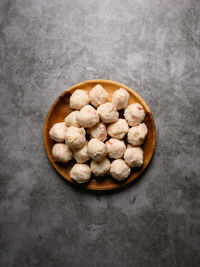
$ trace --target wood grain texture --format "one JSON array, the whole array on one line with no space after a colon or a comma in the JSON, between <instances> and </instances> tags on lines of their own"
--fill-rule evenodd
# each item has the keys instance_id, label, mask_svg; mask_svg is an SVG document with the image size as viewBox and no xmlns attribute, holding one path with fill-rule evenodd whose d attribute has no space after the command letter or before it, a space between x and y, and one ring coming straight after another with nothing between
<instances>
[{"instance_id":1,"label":"wood grain texture","mask_svg":"<svg viewBox=\"0 0 200 267\"><path fill-rule=\"evenodd\" d=\"M44 143L47 155L51 163L58 172L61 175L67 180L72 183L79 186L87 189L96 190L109 190L117 188L125 185L129 183L139 176L146 168L150 161L152 157L154 151L156 140L156 132L155 123L151 112L148 106L145 102L135 91L124 85L117 82L112 81L108 80L90 80L75 85L68 89L59 96L54 103L50 109L46 118L44 129ZM72 110L69 106L69 99L72 93L77 89L82 89L88 91L97 84L101 84L105 88L109 95L109 102L111 99L113 92L121 87L127 90L130 95L129 104L138 102L143 106L146 114L144 122L145 122L148 128L148 133L145 142L143 146L144 154L144 162L143 166L139 169L132 169L129 178L121 182L114 181L108 174L101 178L96 178L92 174L92 177L87 184L80 185L78 184L70 178L70 171L75 162L75 159L65 164L59 163L54 162L52 155L52 148L55 142L49 138L49 130L54 124L58 122L62 122L64 119Z\"/></svg>"}]
</instances>

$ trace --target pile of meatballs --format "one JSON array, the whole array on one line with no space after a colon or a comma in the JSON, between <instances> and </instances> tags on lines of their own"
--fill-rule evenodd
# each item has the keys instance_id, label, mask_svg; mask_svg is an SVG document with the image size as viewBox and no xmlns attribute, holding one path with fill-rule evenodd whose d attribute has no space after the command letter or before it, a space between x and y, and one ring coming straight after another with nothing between
<instances>
[{"instance_id":1,"label":"pile of meatballs","mask_svg":"<svg viewBox=\"0 0 200 267\"><path fill-rule=\"evenodd\" d=\"M141 167L143 163L143 151L140 146L144 143L148 130L146 124L142 123L145 117L143 106L138 103L128 105L129 99L129 94L125 89L121 88L115 91L112 96L112 101L108 103L108 93L101 85L97 84L88 92L78 89L70 96L70 107L74 110L61 122L54 124L49 133L51 139L57 142L53 147L52 154L54 161L65 163L74 158L77 163L71 168L70 175L72 179L79 183L85 183L89 181L92 173L97 177L103 176L107 173L111 175L114 180L121 181L128 177L132 168ZM119 118L119 114L118 110L124 110L124 118ZM124 141L127 134L127 147ZM86 131L90 138L86 139ZM90 164L86 164L89 160Z\"/></svg>"}]
</instances>

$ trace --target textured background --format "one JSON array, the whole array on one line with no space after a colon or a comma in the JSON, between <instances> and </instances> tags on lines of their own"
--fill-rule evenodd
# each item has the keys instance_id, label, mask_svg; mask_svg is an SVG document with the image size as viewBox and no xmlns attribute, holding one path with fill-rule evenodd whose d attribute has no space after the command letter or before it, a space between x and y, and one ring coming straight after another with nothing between
<instances>
[{"instance_id":1,"label":"textured background","mask_svg":"<svg viewBox=\"0 0 200 267\"><path fill-rule=\"evenodd\" d=\"M128 267L198 267L200 258L198 252L200 244L200 204L199 199L200 185L199 181L200 167L199 149L200 139L200 0L185 0L181 1L169 0L118 0L112 1L54 0L0 0L0 93L1 111L0 115L1 167L1 202L0 207L1 245L0 267L42 266L103 267L117 266ZM152 110L157 125L157 144L155 154L150 166L143 176L131 185L118 192L102 193L81 191L65 182L54 170L48 160L43 145L43 127L46 115L53 102L58 95L72 85L85 80L98 78L109 79L121 82L135 89L145 100Z\"/></svg>"}]
</instances>

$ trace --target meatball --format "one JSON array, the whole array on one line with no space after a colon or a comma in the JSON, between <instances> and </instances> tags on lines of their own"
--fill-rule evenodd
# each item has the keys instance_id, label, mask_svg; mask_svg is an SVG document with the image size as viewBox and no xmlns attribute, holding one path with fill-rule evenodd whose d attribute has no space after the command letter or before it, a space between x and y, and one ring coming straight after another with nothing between
<instances>
[{"instance_id":1,"label":"meatball","mask_svg":"<svg viewBox=\"0 0 200 267\"><path fill-rule=\"evenodd\" d=\"M134 146L139 146L143 144L145 140L145 138L147 134L148 130L145 123L143 123L138 126L137 126L130 128L128 133L127 138L128 143L130 143Z\"/></svg>"},{"instance_id":2,"label":"meatball","mask_svg":"<svg viewBox=\"0 0 200 267\"><path fill-rule=\"evenodd\" d=\"M106 145L98 139L96 138L94 138L90 140L88 144L88 152L91 158L96 161L100 161L105 157L107 152L106 147Z\"/></svg>"},{"instance_id":3,"label":"meatball","mask_svg":"<svg viewBox=\"0 0 200 267\"><path fill-rule=\"evenodd\" d=\"M65 163L69 161L73 158L73 155L71 150L68 146L67 144L62 143L58 143L54 145L52 150L52 154L54 161L59 162Z\"/></svg>"},{"instance_id":4,"label":"meatball","mask_svg":"<svg viewBox=\"0 0 200 267\"><path fill-rule=\"evenodd\" d=\"M134 103L136 104L131 104L126 108L124 112L124 116L130 126L136 126L140 124L144 119L145 117L145 113L143 107L138 103Z\"/></svg>"},{"instance_id":5,"label":"meatball","mask_svg":"<svg viewBox=\"0 0 200 267\"><path fill-rule=\"evenodd\" d=\"M97 85L93 87L89 93L90 99L93 106L97 107L102 104L106 102L108 98L108 93L106 91L101 85L97 84Z\"/></svg>"},{"instance_id":6,"label":"meatball","mask_svg":"<svg viewBox=\"0 0 200 267\"><path fill-rule=\"evenodd\" d=\"M91 168L92 174L93 172L95 176L103 176L109 171L110 167L110 162L108 158L106 156L105 158L98 162L97 162L93 160L91 162Z\"/></svg>"},{"instance_id":7,"label":"meatball","mask_svg":"<svg viewBox=\"0 0 200 267\"><path fill-rule=\"evenodd\" d=\"M74 111L72 112L66 117L64 121L65 121L66 125L69 126L81 127L77 122L77 121L76 117L79 112L80 111Z\"/></svg>"},{"instance_id":8,"label":"meatball","mask_svg":"<svg viewBox=\"0 0 200 267\"><path fill-rule=\"evenodd\" d=\"M65 138L65 134L68 127L67 126L65 122L62 122L54 124L52 128L50 129L49 134L51 139L58 142L64 142Z\"/></svg>"},{"instance_id":9,"label":"meatball","mask_svg":"<svg viewBox=\"0 0 200 267\"><path fill-rule=\"evenodd\" d=\"M83 147L86 141L85 135L85 131L84 128L79 128L72 126L71 126L67 129L65 139L66 144L68 144L70 148L74 150L75 149L79 149Z\"/></svg>"},{"instance_id":10,"label":"meatball","mask_svg":"<svg viewBox=\"0 0 200 267\"><path fill-rule=\"evenodd\" d=\"M89 155L87 145L88 147L88 143L86 142L82 148L77 150L75 150L73 151L74 157L78 164L79 163L84 163L90 159L90 156Z\"/></svg>"},{"instance_id":11,"label":"meatball","mask_svg":"<svg viewBox=\"0 0 200 267\"><path fill-rule=\"evenodd\" d=\"M84 183L88 182L91 176L91 171L90 167L86 164L81 164L75 163L70 172L70 177L78 183Z\"/></svg>"},{"instance_id":12,"label":"meatball","mask_svg":"<svg viewBox=\"0 0 200 267\"><path fill-rule=\"evenodd\" d=\"M128 124L125 119L118 119L117 121L111 124L107 127L107 131L110 136L114 138L121 139L123 139L126 133L127 135L129 128Z\"/></svg>"},{"instance_id":13,"label":"meatball","mask_svg":"<svg viewBox=\"0 0 200 267\"><path fill-rule=\"evenodd\" d=\"M118 181L121 181L125 179L129 176L130 172L130 167L124 162L125 161L121 159L118 159L114 160L111 164L110 169L110 173L112 177Z\"/></svg>"},{"instance_id":14,"label":"meatball","mask_svg":"<svg viewBox=\"0 0 200 267\"><path fill-rule=\"evenodd\" d=\"M86 105L88 106L83 107L77 115L77 121L81 126L86 128L90 128L97 124L99 121L99 116L97 112L91 105Z\"/></svg>"},{"instance_id":15,"label":"meatball","mask_svg":"<svg viewBox=\"0 0 200 267\"><path fill-rule=\"evenodd\" d=\"M128 146L125 152L124 157L125 162L132 168L135 167L141 167L143 164L143 151L141 147L133 147L132 145L128 145Z\"/></svg>"},{"instance_id":16,"label":"meatball","mask_svg":"<svg viewBox=\"0 0 200 267\"><path fill-rule=\"evenodd\" d=\"M105 124L101 123L96 124L94 127L88 129L87 131L91 138L97 138L101 141L104 141L107 137L107 132Z\"/></svg>"},{"instance_id":17,"label":"meatball","mask_svg":"<svg viewBox=\"0 0 200 267\"><path fill-rule=\"evenodd\" d=\"M126 145L125 145L124 141L113 138L110 139L110 140L106 142L107 152L108 156L111 158L117 159L122 158L124 153L126 149Z\"/></svg>"},{"instance_id":18,"label":"meatball","mask_svg":"<svg viewBox=\"0 0 200 267\"><path fill-rule=\"evenodd\" d=\"M121 88L117 90L113 93L112 98L112 103L116 106L117 110L125 109L127 107L129 99L129 94L125 89Z\"/></svg>"},{"instance_id":19,"label":"meatball","mask_svg":"<svg viewBox=\"0 0 200 267\"><path fill-rule=\"evenodd\" d=\"M119 114L117 111L115 106L111 103L110 102L106 102L106 103L99 106L97 110L98 113L102 122L106 123L110 123L114 122L118 120Z\"/></svg>"},{"instance_id":20,"label":"meatball","mask_svg":"<svg viewBox=\"0 0 200 267\"><path fill-rule=\"evenodd\" d=\"M80 89L78 89L71 95L70 100L70 106L71 108L80 110L83 107L89 104L90 103L90 99L87 93L87 92L84 91Z\"/></svg>"}]
</instances>

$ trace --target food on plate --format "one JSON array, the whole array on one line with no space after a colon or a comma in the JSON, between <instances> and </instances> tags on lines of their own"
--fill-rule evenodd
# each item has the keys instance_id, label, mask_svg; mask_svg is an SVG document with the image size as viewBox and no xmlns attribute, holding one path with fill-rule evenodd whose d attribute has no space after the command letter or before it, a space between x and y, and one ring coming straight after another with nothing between
<instances>
[{"instance_id":1,"label":"food on plate","mask_svg":"<svg viewBox=\"0 0 200 267\"><path fill-rule=\"evenodd\" d=\"M85 183L89 181L92 173L97 177L106 175L107 172L113 178L118 181L122 181L129 176L132 168L142 167L144 159L144 150L140 147L144 142L148 132L148 128L143 121L145 117L145 112L143 107L140 103L129 104L129 94L127 90L120 88L113 93L112 98L112 102L108 102L108 94L101 84L97 84L88 92L77 88L71 96L69 104L71 108L75 109L65 117L64 122L59 122L53 125L49 132L50 138L59 143L55 144L52 149L52 154L54 161L59 162L66 163L73 158L78 162L74 164L70 172L70 177L78 183ZM120 111L120 119L118 110L124 110L124 116ZM108 134L110 139L106 141ZM127 141L129 143L126 148Z\"/></svg>"},{"instance_id":2,"label":"food on plate","mask_svg":"<svg viewBox=\"0 0 200 267\"><path fill-rule=\"evenodd\" d=\"M127 107L129 99L129 94L125 89L121 88L117 90L113 93L112 98L112 103L116 106L117 110L125 109Z\"/></svg>"},{"instance_id":3,"label":"food on plate","mask_svg":"<svg viewBox=\"0 0 200 267\"><path fill-rule=\"evenodd\" d=\"M94 173L95 176L102 176L104 175L109 171L110 167L110 162L108 158L106 156L105 158L98 162L93 160L91 162L91 167L90 165L92 173Z\"/></svg>"},{"instance_id":4,"label":"food on plate","mask_svg":"<svg viewBox=\"0 0 200 267\"><path fill-rule=\"evenodd\" d=\"M93 106L97 107L102 104L106 102L108 99L108 93L106 91L101 85L98 84L92 88L89 92L89 96L92 104Z\"/></svg>"},{"instance_id":5,"label":"food on plate","mask_svg":"<svg viewBox=\"0 0 200 267\"><path fill-rule=\"evenodd\" d=\"M74 150L75 149L79 149L83 147L86 141L85 135L85 131L84 128L80 128L72 126L71 126L67 129L65 137L65 141L69 146L70 148Z\"/></svg>"},{"instance_id":6,"label":"food on plate","mask_svg":"<svg viewBox=\"0 0 200 267\"><path fill-rule=\"evenodd\" d=\"M79 112L80 111L72 111L64 120L67 126L70 126L81 127L78 123L76 117Z\"/></svg>"},{"instance_id":7,"label":"food on plate","mask_svg":"<svg viewBox=\"0 0 200 267\"><path fill-rule=\"evenodd\" d=\"M64 142L65 138L65 134L68 127L67 126L65 122L60 122L55 124L54 124L52 128L50 129L49 134L51 139L58 142Z\"/></svg>"},{"instance_id":8,"label":"food on plate","mask_svg":"<svg viewBox=\"0 0 200 267\"><path fill-rule=\"evenodd\" d=\"M119 114L116 108L112 103L108 102L107 102L104 104L100 105L97 109L97 111L103 123L110 123L114 122L118 120Z\"/></svg>"},{"instance_id":9,"label":"food on plate","mask_svg":"<svg viewBox=\"0 0 200 267\"><path fill-rule=\"evenodd\" d=\"M115 139L116 138L113 138L109 139L106 143L107 153L110 158L117 159L122 158L124 153L126 149L126 146L123 140Z\"/></svg>"},{"instance_id":10,"label":"food on plate","mask_svg":"<svg viewBox=\"0 0 200 267\"><path fill-rule=\"evenodd\" d=\"M59 162L65 163L69 161L73 158L73 155L71 150L67 144L61 143L57 143L53 146L52 153L52 154L54 161Z\"/></svg>"},{"instance_id":11,"label":"food on plate","mask_svg":"<svg viewBox=\"0 0 200 267\"><path fill-rule=\"evenodd\" d=\"M99 121L99 116L95 108L90 105L87 105L83 107L77 115L76 117L78 124L85 128L90 128L97 124Z\"/></svg>"},{"instance_id":12,"label":"food on plate","mask_svg":"<svg viewBox=\"0 0 200 267\"><path fill-rule=\"evenodd\" d=\"M70 172L70 177L78 183L84 183L88 182L91 176L91 171L90 167L86 164L83 164L75 163Z\"/></svg>"},{"instance_id":13,"label":"food on plate","mask_svg":"<svg viewBox=\"0 0 200 267\"><path fill-rule=\"evenodd\" d=\"M141 147L133 147L132 145L128 145L126 150L124 154L124 159L125 161L131 168L136 167L141 167L143 164L143 151Z\"/></svg>"},{"instance_id":14,"label":"food on plate","mask_svg":"<svg viewBox=\"0 0 200 267\"><path fill-rule=\"evenodd\" d=\"M91 158L96 161L101 161L106 155L107 154L106 145L98 139L96 138L91 139L88 143L88 152Z\"/></svg>"},{"instance_id":15,"label":"food on plate","mask_svg":"<svg viewBox=\"0 0 200 267\"><path fill-rule=\"evenodd\" d=\"M130 128L128 133L127 135L127 139L128 143L132 144L134 146L139 146L143 144L148 131L147 127L145 123L142 123L142 124Z\"/></svg>"},{"instance_id":16,"label":"food on plate","mask_svg":"<svg viewBox=\"0 0 200 267\"><path fill-rule=\"evenodd\" d=\"M99 123L97 124L91 128L90 127L87 131L91 138L97 138L101 141L105 141L106 137L107 139L107 134L106 125L102 123Z\"/></svg>"},{"instance_id":17,"label":"food on plate","mask_svg":"<svg viewBox=\"0 0 200 267\"><path fill-rule=\"evenodd\" d=\"M90 154L89 156L87 145L88 147L88 145L87 141L82 148L75 150L73 150L73 154L75 159L77 162L78 163L84 163L90 159Z\"/></svg>"},{"instance_id":18,"label":"food on plate","mask_svg":"<svg viewBox=\"0 0 200 267\"><path fill-rule=\"evenodd\" d=\"M125 119L121 119L121 118L119 119L115 122L111 124L108 125L107 130L108 133L111 137L119 139L123 139L126 134L128 133L129 127L127 121Z\"/></svg>"},{"instance_id":19,"label":"food on plate","mask_svg":"<svg viewBox=\"0 0 200 267\"><path fill-rule=\"evenodd\" d=\"M90 99L88 95L84 90L78 89L77 90L76 89L72 95L71 94L70 101L70 106L71 108L80 110L83 107L89 104L90 103Z\"/></svg>"},{"instance_id":20,"label":"food on plate","mask_svg":"<svg viewBox=\"0 0 200 267\"><path fill-rule=\"evenodd\" d=\"M129 166L126 164L124 160L120 159L118 159L114 160L111 164L110 169L110 173L112 177L118 181L121 181L125 179L129 176L130 172L131 171Z\"/></svg>"},{"instance_id":21,"label":"food on plate","mask_svg":"<svg viewBox=\"0 0 200 267\"><path fill-rule=\"evenodd\" d=\"M125 109L124 114L124 116L130 126L136 126L140 124L144 119L145 117L145 113L143 107L143 106L138 103L134 103L134 104L127 105L129 106Z\"/></svg>"}]
</instances>

